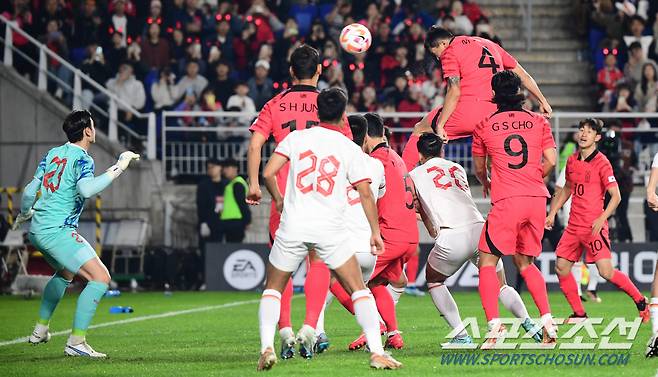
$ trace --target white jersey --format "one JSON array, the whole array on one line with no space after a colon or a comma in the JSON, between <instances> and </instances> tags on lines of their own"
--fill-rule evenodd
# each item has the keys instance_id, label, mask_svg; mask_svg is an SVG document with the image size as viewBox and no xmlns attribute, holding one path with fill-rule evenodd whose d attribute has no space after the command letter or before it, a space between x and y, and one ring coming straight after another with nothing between
<instances>
[{"instance_id":1,"label":"white jersey","mask_svg":"<svg viewBox=\"0 0 658 377\"><path fill-rule=\"evenodd\" d=\"M275 153L282 155L291 161L286 186L283 211L277 235L288 240L307 242L335 241L339 239L348 237L347 225L344 219L347 203L345 189L348 185L370 180L370 175L365 160L366 156L360 148L338 131L335 126L322 124L319 126L290 133L276 148Z\"/></svg>"},{"instance_id":2,"label":"white jersey","mask_svg":"<svg viewBox=\"0 0 658 377\"><path fill-rule=\"evenodd\" d=\"M442 158L433 158L409 172L414 184L419 201L437 231L441 228L456 228L476 223L485 222L472 198L465 171L463 167L456 163Z\"/></svg>"},{"instance_id":3,"label":"white jersey","mask_svg":"<svg viewBox=\"0 0 658 377\"><path fill-rule=\"evenodd\" d=\"M359 195L353 185L348 185L347 192L348 207L345 213L345 220L353 242L354 252L370 252L370 242L371 230L363 209L361 203ZM386 185L383 164L378 160L369 156L364 153L367 166L366 168L370 175L371 180L370 187L376 201L385 194Z\"/></svg>"}]
</instances>

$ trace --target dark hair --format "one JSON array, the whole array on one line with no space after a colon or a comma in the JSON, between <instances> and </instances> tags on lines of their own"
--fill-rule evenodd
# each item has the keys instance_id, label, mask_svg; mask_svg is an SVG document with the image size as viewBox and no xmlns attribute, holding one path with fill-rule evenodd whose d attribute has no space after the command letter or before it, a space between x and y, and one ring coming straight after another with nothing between
<instances>
[{"instance_id":1,"label":"dark hair","mask_svg":"<svg viewBox=\"0 0 658 377\"><path fill-rule=\"evenodd\" d=\"M642 93L646 95L647 94L648 86L648 82L645 76L644 72L647 66L649 66L653 69L654 73L654 77L653 80L654 82L658 81L658 72L654 64L650 62L648 62L643 65L642 70L641 83L641 87Z\"/></svg>"},{"instance_id":2,"label":"dark hair","mask_svg":"<svg viewBox=\"0 0 658 377\"><path fill-rule=\"evenodd\" d=\"M323 122L334 123L340 120L344 115L347 103L347 96L342 89L336 87L323 90L317 97L318 116L320 121Z\"/></svg>"},{"instance_id":3,"label":"dark hair","mask_svg":"<svg viewBox=\"0 0 658 377\"><path fill-rule=\"evenodd\" d=\"M637 41L633 42L629 45L629 51L631 51L637 49L642 49L641 43Z\"/></svg>"},{"instance_id":4,"label":"dark hair","mask_svg":"<svg viewBox=\"0 0 658 377\"><path fill-rule=\"evenodd\" d=\"M378 114L370 112L364 115L365 120L366 119L368 127L367 132L368 137L384 137L384 122L381 116Z\"/></svg>"},{"instance_id":5,"label":"dark hair","mask_svg":"<svg viewBox=\"0 0 658 377\"><path fill-rule=\"evenodd\" d=\"M292 52L290 59L290 64L295 78L300 79L309 79L313 77L317 70L317 65L320 64L320 57L318 51L314 48L308 45L301 45Z\"/></svg>"},{"instance_id":6,"label":"dark hair","mask_svg":"<svg viewBox=\"0 0 658 377\"><path fill-rule=\"evenodd\" d=\"M443 142L439 136L433 133L423 133L419 138L417 142L417 147L419 152L425 157L440 157L443 146Z\"/></svg>"},{"instance_id":7,"label":"dark hair","mask_svg":"<svg viewBox=\"0 0 658 377\"><path fill-rule=\"evenodd\" d=\"M206 164L209 165L221 166L222 164L217 158L211 157L206 160Z\"/></svg>"},{"instance_id":8,"label":"dark hair","mask_svg":"<svg viewBox=\"0 0 658 377\"><path fill-rule=\"evenodd\" d=\"M444 40L451 39L454 37L453 33L448 30L438 26L434 25L427 31L424 45L426 49L430 50L429 49L437 46L438 42Z\"/></svg>"},{"instance_id":9,"label":"dark hair","mask_svg":"<svg viewBox=\"0 0 658 377\"><path fill-rule=\"evenodd\" d=\"M232 158L227 158L229 159L226 159L221 162L221 166L225 168L228 167L234 167L238 168L239 166L239 165L238 161Z\"/></svg>"},{"instance_id":10,"label":"dark hair","mask_svg":"<svg viewBox=\"0 0 658 377\"><path fill-rule=\"evenodd\" d=\"M352 134L352 139L357 145L362 146L364 142L365 137L368 127L366 119L361 115L352 115L348 116L348 121Z\"/></svg>"},{"instance_id":11,"label":"dark hair","mask_svg":"<svg viewBox=\"0 0 658 377\"><path fill-rule=\"evenodd\" d=\"M249 87L248 86L247 82L242 80L239 80L235 82L234 87L234 91L237 87L241 86L245 86Z\"/></svg>"},{"instance_id":12,"label":"dark hair","mask_svg":"<svg viewBox=\"0 0 658 377\"><path fill-rule=\"evenodd\" d=\"M593 130L599 135L602 134L604 123L601 119L595 118L588 118L578 123L578 128L580 129L586 126L590 127Z\"/></svg>"},{"instance_id":13,"label":"dark hair","mask_svg":"<svg viewBox=\"0 0 658 377\"><path fill-rule=\"evenodd\" d=\"M384 126L384 135L387 140L390 141L392 136L392 132L389 126Z\"/></svg>"},{"instance_id":14,"label":"dark hair","mask_svg":"<svg viewBox=\"0 0 658 377\"><path fill-rule=\"evenodd\" d=\"M87 128L91 128L93 123L93 119L91 113L87 110L74 110L64 120L62 128L66 135L69 142L74 143L79 141L83 139L84 131Z\"/></svg>"},{"instance_id":15,"label":"dark hair","mask_svg":"<svg viewBox=\"0 0 658 377\"><path fill-rule=\"evenodd\" d=\"M644 25L646 24L646 21L640 16L636 14L637 15L634 15L630 18L629 25L633 23L634 21L638 21Z\"/></svg>"},{"instance_id":16,"label":"dark hair","mask_svg":"<svg viewBox=\"0 0 658 377\"><path fill-rule=\"evenodd\" d=\"M503 70L494 75L491 80L491 86L495 93L492 100L497 105L499 110L505 111L514 110L520 110L525 99L524 95L519 93L521 85L521 79L517 74L510 70Z\"/></svg>"}]
</instances>

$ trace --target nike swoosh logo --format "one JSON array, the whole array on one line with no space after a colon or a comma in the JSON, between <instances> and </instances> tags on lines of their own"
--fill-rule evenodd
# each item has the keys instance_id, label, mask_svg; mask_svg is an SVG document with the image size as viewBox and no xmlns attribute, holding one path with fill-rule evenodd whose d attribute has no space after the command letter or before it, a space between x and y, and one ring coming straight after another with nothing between
<instances>
[{"instance_id":1,"label":"nike swoosh logo","mask_svg":"<svg viewBox=\"0 0 658 377\"><path fill-rule=\"evenodd\" d=\"M89 356L91 355L87 353L72 347L68 345L67 344L67 348L71 350L72 350L80 355L85 356Z\"/></svg>"}]
</instances>

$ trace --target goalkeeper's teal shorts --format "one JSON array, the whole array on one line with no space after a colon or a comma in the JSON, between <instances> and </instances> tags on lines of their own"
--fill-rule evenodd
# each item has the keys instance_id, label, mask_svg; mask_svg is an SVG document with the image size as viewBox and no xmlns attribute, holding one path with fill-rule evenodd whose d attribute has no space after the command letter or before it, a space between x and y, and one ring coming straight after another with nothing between
<instances>
[{"instance_id":1,"label":"goalkeeper's teal shorts","mask_svg":"<svg viewBox=\"0 0 658 377\"><path fill-rule=\"evenodd\" d=\"M67 229L45 234L34 234L30 232L28 237L37 250L41 252L48 263L57 271L64 269L77 274L80 268L87 262L97 256L95 251L87 241L72 228Z\"/></svg>"}]
</instances>

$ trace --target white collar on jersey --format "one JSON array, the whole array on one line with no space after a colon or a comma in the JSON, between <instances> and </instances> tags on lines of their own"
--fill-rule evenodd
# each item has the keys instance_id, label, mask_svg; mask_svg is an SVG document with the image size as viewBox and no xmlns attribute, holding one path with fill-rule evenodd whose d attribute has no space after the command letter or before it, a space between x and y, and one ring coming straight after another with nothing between
<instances>
[{"instance_id":1,"label":"white collar on jersey","mask_svg":"<svg viewBox=\"0 0 658 377\"><path fill-rule=\"evenodd\" d=\"M69 142L67 142L66 145L69 145L80 149L86 153L88 152L82 147L76 144Z\"/></svg>"}]
</instances>

